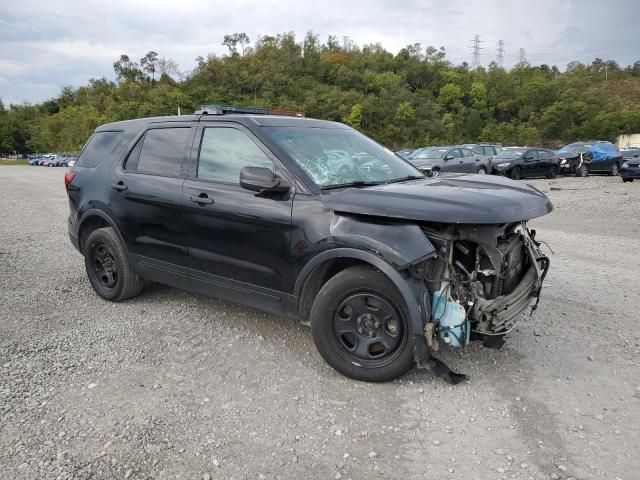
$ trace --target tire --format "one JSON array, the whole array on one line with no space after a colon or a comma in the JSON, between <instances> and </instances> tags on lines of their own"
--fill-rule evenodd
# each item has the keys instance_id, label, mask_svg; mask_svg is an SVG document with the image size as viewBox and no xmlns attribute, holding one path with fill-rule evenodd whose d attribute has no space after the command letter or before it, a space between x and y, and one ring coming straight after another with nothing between
<instances>
[{"instance_id":1,"label":"tire","mask_svg":"<svg viewBox=\"0 0 640 480\"><path fill-rule=\"evenodd\" d=\"M576 173L575 173L577 177L587 177L589 172L587 165L583 164L576 169Z\"/></svg>"},{"instance_id":2,"label":"tire","mask_svg":"<svg viewBox=\"0 0 640 480\"><path fill-rule=\"evenodd\" d=\"M487 174L487 170L486 167L482 166L478 169L477 174L483 174L481 175Z\"/></svg>"},{"instance_id":3,"label":"tire","mask_svg":"<svg viewBox=\"0 0 640 480\"><path fill-rule=\"evenodd\" d=\"M126 250L115 231L110 227L94 230L87 239L84 250L85 266L90 282L96 293L104 299L116 302L137 296L141 291L144 285L141 277L132 270Z\"/></svg>"},{"instance_id":4,"label":"tire","mask_svg":"<svg viewBox=\"0 0 640 480\"><path fill-rule=\"evenodd\" d=\"M511 172L511 178L515 180L519 180L522 178L522 174L521 169L520 167L514 167Z\"/></svg>"},{"instance_id":5,"label":"tire","mask_svg":"<svg viewBox=\"0 0 640 480\"><path fill-rule=\"evenodd\" d=\"M440 168L435 168L433 169L432 170L432 177L437 177L439 176L441 172Z\"/></svg>"},{"instance_id":6,"label":"tire","mask_svg":"<svg viewBox=\"0 0 640 480\"><path fill-rule=\"evenodd\" d=\"M389 381L406 373L413 366L413 340L411 336L406 305L402 297L391 280L382 273L366 266L357 266L343 270L330 279L321 289L314 302L311 311L311 326L314 342L320 354L330 366L344 375L357 380L376 382Z\"/></svg>"},{"instance_id":7,"label":"tire","mask_svg":"<svg viewBox=\"0 0 640 480\"><path fill-rule=\"evenodd\" d=\"M611 167L610 171L609 172L609 176L617 176L619 173L619 167L618 163L614 162Z\"/></svg>"},{"instance_id":8,"label":"tire","mask_svg":"<svg viewBox=\"0 0 640 480\"><path fill-rule=\"evenodd\" d=\"M622 179L624 183L628 182L632 182L635 180L632 178L624 178Z\"/></svg>"},{"instance_id":9,"label":"tire","mask_svg":"<svg viewBox=\"0 0 640 480\"><path fill-rule=\"evenodd\" d=\"M557 178L558 174L558 168L554 165L552 165L547 174L547 178L552 179L553 179Z\"/></svg>"}]
</instances>

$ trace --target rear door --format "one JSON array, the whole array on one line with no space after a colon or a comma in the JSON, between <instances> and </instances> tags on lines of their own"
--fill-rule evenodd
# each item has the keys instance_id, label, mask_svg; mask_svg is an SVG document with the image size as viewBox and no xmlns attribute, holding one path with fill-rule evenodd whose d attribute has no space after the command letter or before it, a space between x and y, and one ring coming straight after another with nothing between
<instances>
[{"instance_id":1,"label":"rear door","mask_svg":"<svg viewBox=\"0 0 640 480\"><path fill-rule=\"evenodd\" d=\"M189 124L160 125L146 130L126 157L122 165L115 169L113 177L109 183L109 206L120 223L120 230L134 264L148 279L182 287L182 282L186 282L184 233L182 219L182 190L184 179L182 172L183 161L192 142L195 131Z\"/></svg>"},{"instance_id":2,"label":"rear door","mask_svg":"<svg viewBox=\"0 0 640 480\"><path fill-rule=\"evenodd\" d=\"M472 150L468 148L461 148L462 157L460 167L460 171L470 173L475 173L479 167L480 163L478 155Z\"/></svg>"},{"instance_id":3,"label":"rear door","mask_svg":"<svg viewBox=\"0 0 640 480\"><path fill-rule=\"evenodd\" d=\"M523 155L523 176L534 176L538 174L539 169L539 165L538 154L537 150L527 150Z\"/></svg>"},{"instance_id":4,"label":"rear door","mask_svg":"<svg viewBox=\"0 0 640 480\"><path fill-rule=\"evenodd\" d=\"M263 194L243 189L239 183L240 170L245 166L256 166L274 169L281 176L288 176L275 157L249 130L238 124L217 122L214 126L201 127L198 132L188 176L183 189L184 228L192 288L203 293L246 303L273 311L280 311L283 307L283 292L292 273L289 253L291 238L291 216L294 193Z\"/></svg>"}]
</instances>

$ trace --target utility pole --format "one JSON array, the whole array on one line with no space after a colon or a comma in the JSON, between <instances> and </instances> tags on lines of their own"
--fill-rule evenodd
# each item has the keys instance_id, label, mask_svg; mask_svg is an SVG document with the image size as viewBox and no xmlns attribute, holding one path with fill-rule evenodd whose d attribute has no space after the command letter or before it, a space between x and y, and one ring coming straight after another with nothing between
<instances>
[{"instance_id":1,"label":"utility pole","mask_svg":"<svg viewBox=\"0 0 640 480\"><path fill-rule=\"evenodd\" d=\"M527 61L526 57L525 50L524 48L520 48L519 51L519 63L526 63Z\"/></svg>"},{"instance_id":2,"label":"utility pole","mask_svg":"<svg viewBox=\"0 0 640 480\"><path fill-rule=\"evenodd\" d=\"M605 74L605 81L609 80L608 79L608 65L606 65L604 66Z\"/></svg>"},{"instance_id":3,"label":"utility pole","mask_svg":"<svg viewBox=\"0 0 640 480\"><path fill-rule=\"evenodd\" d=\"M472 41L471 39L473 56L472 67L474 69L480 66L480 57L482 49L480 45L482 43L478 34L477 33Z\"/></svg>"},{"instance_id":4,"label":"utility pole","mask_svg":"<svg viewBox=\"0 0 640 480\"><path fill-rule=\"evenodd\" d=\"M503 39L498 41L498 46L496 51L497 53L497 62L499 67L502 68L503 66L504 57L505 51L504 47L504 43Z\"/></svg>"}]
</instances>

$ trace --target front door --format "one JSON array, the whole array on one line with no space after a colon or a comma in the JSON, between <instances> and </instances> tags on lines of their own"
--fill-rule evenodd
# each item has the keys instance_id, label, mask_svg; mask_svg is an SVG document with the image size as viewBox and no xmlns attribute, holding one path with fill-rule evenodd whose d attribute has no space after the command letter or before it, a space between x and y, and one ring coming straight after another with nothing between
<instances>
[{"instance_id":1,"label":"front door","mask_svg":"<svg viewBox=\"0 0 640 480\"><path fill-rule=\"evenodd\" d=\"M274 169L281 175L283 171L276 166L270 153L249 131L239 126L225 125L201 128L197 142L199 146L193 158L192 169L184 185L182 199L186 241L192 287L197 291L250 304L274 311L283 310L282 294L291 272L291 264L288 259L291 235L291 217L293 193L263 194L243 189L239 183L240 170L245 166L256 166Z\"/></svg>"},{"instance_id":2,"label":"front door","mask_svg":"<svg viewBox=\"0 0 640 480\"><path fill-rule=\"evenodd\" d=\"M450 172L459 172L464 171L463 168L464 161L461 149L456 148L449 151L445 158L443 171ZM448 157L452 157L453 158L445 159Z\"/></svg>"}]
</instances>

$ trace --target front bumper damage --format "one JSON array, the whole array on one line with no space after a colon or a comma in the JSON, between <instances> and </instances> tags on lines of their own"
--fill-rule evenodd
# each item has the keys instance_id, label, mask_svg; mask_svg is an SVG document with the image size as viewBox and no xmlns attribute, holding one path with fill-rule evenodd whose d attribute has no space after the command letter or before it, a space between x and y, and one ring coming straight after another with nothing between
<instances>
[{"instance_id":1,"label":"front bumper damage","mask_svg":"<svg viewBox=\"0 0 640 480\"><path fill-rule=\"evenodd\" d=\"M423 265L422 274L429 291L445 292L449 299L448 304L454 306L456 311L464 312L457 322L444 324L444 319L433 314L425 324L424 341L416 343L416 362L419 368L427 368L450 383L455 384L465 379L465 375L454 372L433 356L443 339L452 346L463 346L470 340L481 340L488 348L500 348L504 342L504 336L514 328L518 319L531 306L531 314L537 308L543 283L550 265L550 259L540 251L540 243L535 240L535 231L530 231L523 221L519 227L506 227L508 240L496 240L496 246L491 241L502 237L500 233L491 233L491 229L479 228L456 232L457 236L448 233L438 238L429 237L435 245L439 245L440 265L437 260L429 260L430 264ZM457 242L466 241L463 245L470 246L469 239L477 240L475 270L465 268L462 261L452 254ZM482 289L482 283L493 275L500 286L497 290ZM431 303L426 295L423 308L431 313ZM440 276L445 280L441 284L428 282ZM453 334L454 342L448 340L449 331ZM460 281L460 272L468 278ZM443 297L435 294L434 299Z\"/></svg>"}]
</instances>

